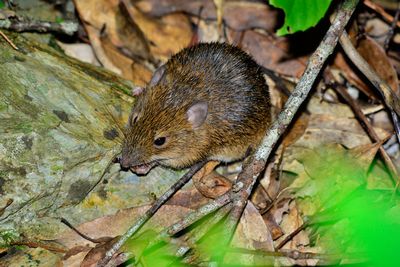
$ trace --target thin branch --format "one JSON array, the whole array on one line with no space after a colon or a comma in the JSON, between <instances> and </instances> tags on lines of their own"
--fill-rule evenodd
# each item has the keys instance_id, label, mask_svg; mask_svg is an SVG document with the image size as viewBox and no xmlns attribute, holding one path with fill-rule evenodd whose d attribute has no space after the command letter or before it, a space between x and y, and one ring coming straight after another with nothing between
<instances>
[{"instance_id":1,"label":"thin branch","mask_svg":"<svg viewBox=\"0 0 400 267\"><path fill-rule=\"evenodd\" d=\"M392 39L394 35L397 22L399 21L400 11L400 2L399 0L397 10L390 28L387 34L384 44L384 48L386 52L389 50L389 46Z\"/></svg>"},{"instance_id":2,"label":"thin branch","mask_svg":"<svg viewBox=\"0 0 400 267\"><path fill-rule=\"evenodd\" d=\"M48 33L48 32L65 34L68 35L73 35L78 29L78 22L68 21L57 23L58 22L41 21L37 21L29 20L25 18L21 17L11 17L9 18L0 20L0 28L5 29L12 31L19 32L33 32Z\"/></svg>"},{"instance_id":3,"label":"thin branch","mask_svg":"<svg viewBox=\"0 0 400 267\"><path fill-rule=\"evenodd\" d=\"M227 192L209 203L206 204L199 208L195 211L187 215L180 221L167 228L164 232L170 236L171 236L179 232L201 219L211 213L215 211L224 206L230 202L230 192Z\"/></svg>"},{"instance_id":4,"label":"thin branch","mask_svg":"<svg viewBox=\"0 0 400 267\"><path fill-rule=\"evenodd\" d=\"M196 231L191 231L193 232L188 233L187 242L192 244L194 246L195 243L206 235L209 231L211 227L209 226L214 226L221 222L231 209L231 205L229 204L223 207L210 218L205 224L207 225ZM178 250L178 254L175 255L177 256L182 256L184 255L183 250Z\"/></svg>"},{"instance_id":5,"label":"thin branch","mask_svg":"<svg viewBox=\"0 0 400 267\"><path fill-rule=\"evenodd\" d=\"M304 252L297 250L286 250L286 249L278 251L253 250L243 248L228 248L225 252L232 253L248 254L252 255L270 257L283 257L290 258L294 260L303 260L312 259L319 260L318 265L336 265L344 260L348 260L352 262L359 263L365 263L366 259L365 255L361 253L346 253L345 255L342 253L323 253Z\"/></svg>"},{"instance_id":6,"label":"thin branch","mask_svg":"<svg viewBox=\"0 0 400 267\"><path fill-rule=\"evenodd\" d=\"M378 75L364 59L358 52L353 45L346 32L343 32L340 38L340 43L345 53L348 57L354 64L365 76L375 87L378 90L382 97L386 106L390 109L390 113L396 130L398 141L400 144L400 134L398 120L398 116L400 116L400 100L396 93L392 89L385 81L381 79Z\"/></svg>"},{"instance_id":7,"label":"thin branch","mask_svg":"<svg viewBox=\"0 0 400 267\"><path fill-rule=\"evenodd\" d=\"M363 2L365 6L366 6L372 9L381 15L387 22L392 23L394 20L393 16L392 16L388 13L380 6L369 0L364 0ZM400 27L400 21L397 21L396 23L397 27Z\"/></svg>"},{"instance_id":8,"label":"thin branch","mask_svg":"<svg viewBox=\"0 0 400 267\"><path fill-rule=\"evenodd\" d=\"M61 253L66 253L67 251L66 249L62 247L58 244L52 244L41 242L30 240L21 240L19 241L14 241L9 244L12 246L26 246L32 248L42 248L46 250Z\"/></svg>"},{"instance_id":9,"label":"thin branch","mask_svg":"<svg viewBox=\"0 0 400 267\"><path fill-rule=\"evenodd\" d=\"M344 87L339 85L333 87L344 99L348 104L353 111L356 117L368 135L372 142L378 143L382 142L368 119L364 114L359 106L351 97ZM397 170L393 163L391 159L382 146L380 146L379 151L385 163L389 169L391 177L397 185L399 180L399 179Z\"/></svg>"},{"instance_id":10,"label":"thin branch","mask_svg":"<svg viewBox=\"0 0 400 267\"><path fill-rule=\"evenodd\" d=\"M257 179L260 173L263 169L269 156L280 137L291 122L295 114L308 95L328 56L332 54L335 47L357 4L359 0L344 0L339 7L336 16L324 38L314 53L310 57L305 71L296 87L286 103L283 110L279 115L277 120L273 123L253 157L245 163L243 170L239 175L235 186L242 187L233 198L233 209L230 215L230 219L226 227L226 235L232 237L245 206L248 198Z\"/></svg>"},{"instance_id":11,"label":"thin branch","mask_svg":"<svg viewBox=\"0 0 400 267\"><path fill-rule=\"evenodd\" d=\"M302 225L292 232L283 240L279 243L276 247L277 250L281 249L284 245L294 238L298 233L305 229L308 225L305 223L302 224Z\"/></svg>"},{"instance_id":12,"label":"thin branch","mask_svg":"<svg viewBox=\"0 0 400 267\"><path fill-rule=\"evenodd\" d=\"M19 49L6 35L0 30L0 34L10 45L12 47L16 50L20 50Z\"/></svg>"},{"instance_id":13,"label":"thin branch","mask_svg":"<svg viewBox=\"0 0 400 267\"><path fill-rule=\"evenodd\" d=\"M198 171L204 166L206 162L199 162L191 167L187 173L183 176L172 186L160 197L156 200L154 204L128 229L126 233L122 235L119 239L106 253L103 259L100 260L97 264L97 266L106 266L114 254L121 248L123 244L137 232L156 212L170 197L190 180L194 174Z\"/></svg>"},{"instance_id":14,"label":"thin branch","mask_svg":"<svg viewBox=\"0 0 400 267\"><path fill-rule=\"evenodd\" d=\"M100 243L103 241L95 239L94 239L81 232L70 223L65 218L61 218L61 222L65 224L65 225L71 229L80 236L85 239L93 243Z\"/></svg>"}]
</instances>

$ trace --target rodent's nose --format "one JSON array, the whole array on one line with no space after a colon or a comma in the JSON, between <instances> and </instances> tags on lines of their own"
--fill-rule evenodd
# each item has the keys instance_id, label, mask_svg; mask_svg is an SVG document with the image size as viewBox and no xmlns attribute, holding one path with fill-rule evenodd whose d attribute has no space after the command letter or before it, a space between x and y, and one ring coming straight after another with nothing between
<instances>
[{"instance_id":1,"label":"rodent's nose","mask_svg":"<svg viewBox=\"0 0 400 267\"><path fill-rule=\"evenodd\" d=\"M131 160L127 157L121 157L120 160L120 165L123 170L128 170L131 166Z\"/></svg>"}]
</instances>

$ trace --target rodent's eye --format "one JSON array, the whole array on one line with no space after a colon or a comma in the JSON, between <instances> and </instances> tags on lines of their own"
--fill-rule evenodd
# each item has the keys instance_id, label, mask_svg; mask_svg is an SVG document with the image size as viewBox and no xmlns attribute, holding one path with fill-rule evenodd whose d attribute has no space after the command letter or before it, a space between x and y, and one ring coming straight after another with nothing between
<instances>
[{"instance_id":1,"label":"rodent's eye","mask_svg":"<svg viewBox=\"0 0 400 267\"><path fill-rule=\"evenodd\" d=\"M165 144L166 140L166 137L160 137L154 140L154 145L158 147L160 147Z\"/></svg>"}]
</instances>

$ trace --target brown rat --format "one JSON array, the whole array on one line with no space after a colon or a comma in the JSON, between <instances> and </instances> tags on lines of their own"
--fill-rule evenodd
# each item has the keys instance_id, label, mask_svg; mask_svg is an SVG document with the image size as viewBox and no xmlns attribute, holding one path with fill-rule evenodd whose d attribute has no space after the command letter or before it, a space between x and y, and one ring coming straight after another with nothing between
<instances>
[{"instance_id":1,"label":"brown rat","mask_svg":"<svg viewBox=\"0 0 400 267\"><path fill-rule=\"evenodd\" d=\"M146 89L138 88L134 90L134 94L138 96L137 101L132 110L129 120L122 149L121 166L130 169L139 174L146 174L155 164L178 169L188 167L201 160L216 160L224 162L231 162L243 158L249 148L256 148L264 135L271 120L268 88L259 67L250 56L238 48L227 44L213 43L202 43L182 50L170 58L166 64L157 69L150 83Z\"/></svg>"}]
</instances>

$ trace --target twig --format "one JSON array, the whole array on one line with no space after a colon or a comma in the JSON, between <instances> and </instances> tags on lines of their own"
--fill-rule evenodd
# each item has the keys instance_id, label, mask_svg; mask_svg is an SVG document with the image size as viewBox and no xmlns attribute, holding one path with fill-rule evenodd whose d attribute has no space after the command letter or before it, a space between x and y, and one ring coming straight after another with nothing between
<instances>
[{"instance_id":1,"label":"twig","mask_svg":"<svg viewBox=\"0 0 400 267\"><path fill-rule=\"evenodd\" d=\"M29 240L22 240L20 241L14 241L9 244L12 246L26 246L32 248L42 248L51 251L62 253L66 253L67 251L68 250L59 246L61 245L54 245L46 244L42 242L35 241Z\"/></svg>"},{"instance_id":2,"label":"twig","mask_svg":"<svg viewBox=\"0 0 400 267\"><path fill-rule=\"evenodd\" d=\"M292 232L283 240L279 243L276 247L277 250L281 249L285 244L291 240L300 232L305 229L308 225L305 223L302 224L302 225Z\"/></svg>"},{"instance_id":3,"label":"twig","mask_svg":"<svg viewBox=\"0 0 400 267\"><path fill-rule=\"evenodd\" d=\"M226 193L220 196L208 203L202 206L196 210L190 213L180 220L162 231L147 245L146 250L161 241L172 236L186 228L201 219L215 211L227 205L230 201L230 192L226 192ZM177 249L176 256L178 257L182 256L187 253L190 249L190 243L186 246L182 246ZM230 207L226 207L227 209L214 216L209 224L214 224L213 221L219 221L230 209ZM197 237L204 235L204 233L197 232L190 238L195 241ZM110 261L107 266L109 267L118 266ZM129 256L125 256L126 260ZM193 240L191 243L194 244Z\"/></svg>"},{"instance_id":4,"label":"twig","mask_svg":"<svg viewBox=\"0 0 400 267\"><path fill-rule=\"evenodd\" d=\"M82 233L71 224L64 218L61 218L61 222L63 223L75 232L80 236L85 239L93 243L99 243L103 242L101 240L97 240L90 237Z\"/></svg>"},{"instance_id":5,"label":"twig","mask_svg":"<svg viewBox=\"0 0 400 267\"><path fill-rule=\"evenodd\" d=\"M287 101L277 120L273 123L253 157L251 158L251 162L247 161L242 172L238 175L238 181L235 186L242 187L233 199L233 209L230 215L230 219L226 228L226 235L232 237L235 229L243 211L253 187L260 173L263 169L269 156L278 140L282 134L286 129L292 120L296 112L305 100L326 60L333 51L337 43L339 38L348 22L359 0L344 0L339 7L336 16L324 38L314 53L310 57L305 71L296 87Z\"/></svg>"},{"instance_id":6,"label":"twig","mask_svg":"<svg viewBox=\"0 0 400 267\"><path fill-rule=\"evenodd\" d=\"M161 232L147 245L146 250L161 241L172 236L186 228L209 214L227 205L230 201L230 193L228 192L222 195L185 216L184 218L165 229ZM189 244L188 246L182 246L177 249L176 256L183 256L186 252L190 250ZM221 216L226 214L230 209L230 206L227 211L217 215L213 216L213 220L218 220ZM117 266L111 260L107 266L110 267ZM195 239L201 233L197 232L191 239ZM129 258L126 252L125 259ZM212 221L208 223L213 225Z\"/></svg>"},{"instance_id":7,"label":"twig","mask_svg":"<svg viewBox=\"0 0 400 267\"><path fill-rule=\"evenodd\" d=\"M0 28L1 28L17 32L36 32L45 33L49 32L58 33L69 35L73 35L78 29L78 22L67 21L58 23L54 22L44 21L34 21L28 20L22 17L11 17L9 18L0 20Z\"/></svg>"},{"instance_id":8,"label":"twig","mask_svg":"<svg viewBox=\"0 0 400 267\"><path fill-rule=\"evenodd\" d=\"M215 211L224 206L230 202L230 192L227 192L210 202L197 209L197 210L187 215L180 221L167 228L164 232L170 236L171 236L181 231L199 220L209 214Z\"/></svg>"},{"instance_id":9,"label":"twig","mask_svg":"<svg viewBox=\"0 0 400 267\"><path fill-rule=\"evenodd\" d=\"M174 235L183 230L194 223L215 211L223 207L230 202L230 190L224 194L220 196L208 203L202 206L196 210L188 214L183 218L177 222L160 232L157 237L152 240L147 247L150 247L159 242L159 241Z\"/></svg>"},{"instance_id":10,"label":"twig","mask_svg":"<svg viewBox=\"0 0 400 267\"><path fill-rule=\"evenodd\" d=\"M172 186L160 197L156 200L154 204L133 224L105 254L105 255L97 264L97 266L105 266L110 260L115 253L120 249L122 245L138 231L156 212L170 197L191 179L194 174L198 171L204 166L206 162L199 162L191 167L187 173L183 176Z\"/></svg>"},{"instance_id":11,"label":"twig","mask_svg":"<svg viewBox=\"0 0 400 267\"><path fill-rule=\"evenodd\" d=\"M219 223L221 222L231 209L231 205L229 204L223 207L207 221L206 226L205 226L198 230L190 233L189 234L187 238L187 242L193 245L199 240L205 236L209 231L210 227L207 226L214 226ZM176 256L182 256L191 248L189 247L185 248L187 249L186 252L184 247L182 247L177 250L177 252Z\"/></svg>"},{"instance_id":12,"label":"twig","mask_svg":"<svg viewBox=\"0 0 400 267\"><path fill-rule=\"evenodd\" d=\"M323 253L304 252L297 250L289 250L271 251L257 250L253 250L242 248L228 248L225 252L232 253L236 253L256 255L260 256L273 257L283 257L290 258L294 260L298 260L315 259L320 260L317 265L336 265L340 262L347 259L351 260L351 262L355 262L354 261L362 263L366 262L365 254L359 253L347 253L344 255L341 253L327 253L321 254Z\"/></svg>"},{"instance_id":13,"label":"twig","mask_svg":"<svg viewBox=\"0 0 400 267\"><path fill-rule=\"evenodd\" d=\"M340 85L336 85L338 86L333 86L336 91L341 95L348 104L353 111L356 117L370 138L374 142L382 142L370 122L364 114L359 106L351 97L344 87ZM379 151L382 157L389 169L391 173L390 174L392 178L397 185L398 181L398 172L391 159L382 146L380 146Z\"/></svg>"},{"instance_id":14,"label":"twig","mask_svg":"<svg viewBox=\"0 0 400 267\"><path fill-rule=\"evenodd\" d=\"M290 258L295 260L308 259L323 259L328 257L328 255L321 254L309 252L303 252L296 250L289 250L273 251L257 250L253 250L242 248L229 248L228 247L227 252L232 253L237 253L246 254L257 255L273 257L285 257Z\"/></svg>"},{"instance_id":15,"label":"twig","mask_svg":"<svg viewBox=\"0 0 400 267\"><path fill-rule=\"evenodd\" d=\"M393 20L391 24L391 26L388 32L384 43L384 47L385 51L388 51L389 47L389 45L395 32L396 24L399 20L400 10L400 0L398 3L398 6Z\"/></svg>"},{"instance_id":16,"label":"twig","mask_svg":"<svg viewBox=\"0 0 400 267\"><path fill-rule=\"evenodd\" d=\"M372 9L381 15L387 22L392 23L394 20L393 16L392 16L388 13L380 6L374 3L369 0L364 0L363 2L365 6L366 6ZM396 23L397 27L400 27L400 21L397 21Z\"/></svg>"},{"instance_id":17,"label":"twig","mask_svg":"<svg viewBox=\"0 0 400 267\"><path fill-rule=\"evenodd\" d=\"M6 35L0 30L0 34L10 45L12 47L16 50L20 50L19 49Z\"/></svg>"},{"instance_id":18,"label":"twig","mask_svg":"<svg viewBox=\"0 0 400 267\"><path fill-rule=\"evenodd\" d=\"M400 132L397 130L399 129L398 120L397 116L400 116L400 100L399 98L385 81L380 78L377 74L371 67L362 57L354 47L345 31L340 38L340 43L345 53L348 57L354 64L367 78L375 87L379 92L382 96L384 102L389 109L393 120L397 135L398 141L400 144Z\"/></svg>"}]
</instances>

